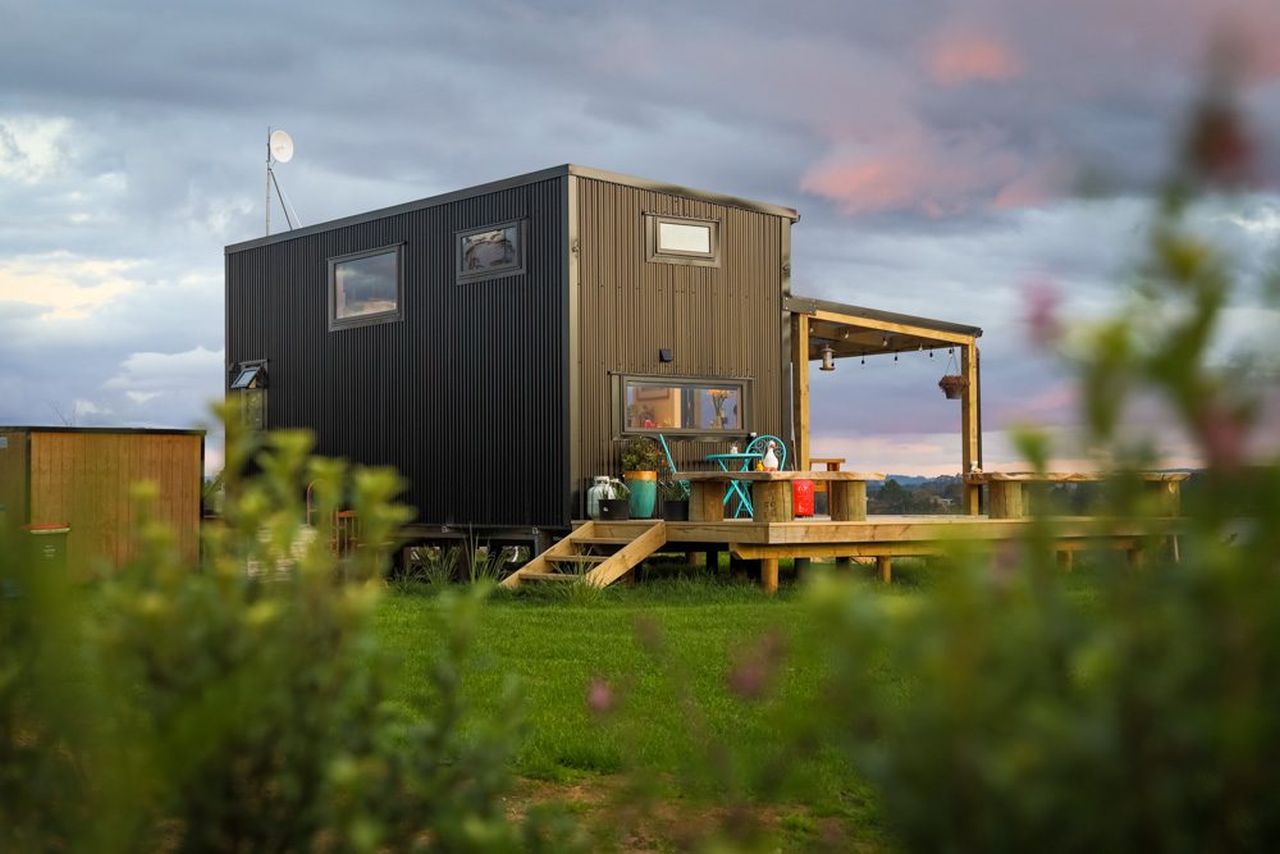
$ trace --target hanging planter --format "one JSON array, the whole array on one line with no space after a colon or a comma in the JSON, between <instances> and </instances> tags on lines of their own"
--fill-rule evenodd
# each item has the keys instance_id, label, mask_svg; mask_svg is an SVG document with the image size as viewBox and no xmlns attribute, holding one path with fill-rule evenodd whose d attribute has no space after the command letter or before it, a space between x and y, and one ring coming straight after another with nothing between
<instances>
[{"instance_id":1,"label":"hanging planter","mask_svg":"<svg viewBox=\"0 0 1280 854\"><path fill-rule=\"evenodd\" d=\"M962 375L945 375L939 380L938 385L942 390L947 399L960 399L967 385L967 380Z\"/></svg>"},{"instance_id":2,"label":"hanging planter","mask_svg":"<svg viewBox=\"0 0 1280 854\"><path fill-rule=\"evenodd\" d=\"M967 384L967 380L964 376L957 373L948 373L941 378L938 384L947 399L961 399ZM948 365L949 371L958 371L953 350L952 348Z\"/></svg>"}]
</instances>

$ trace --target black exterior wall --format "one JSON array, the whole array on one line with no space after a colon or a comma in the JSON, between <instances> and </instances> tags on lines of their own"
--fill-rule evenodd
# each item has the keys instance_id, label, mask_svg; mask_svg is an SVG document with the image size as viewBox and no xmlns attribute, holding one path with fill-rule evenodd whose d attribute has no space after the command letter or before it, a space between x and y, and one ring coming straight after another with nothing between
<instances>
[{"instance_id":1,"label":"black exterior wall","mask_svg":"<svg viewBox=\"0 0 1280 854\"><path fill-rule=\"evenodd\" d=\"M397 468L411 481L406 500L418 510L418 523L489 527L562 527L570 517L567 420L567 171L561 169L226 248L228 385L237 363L265 359L268 365L267 424L269 428L304 427L315 431L318 453ZM328 312L328 258L396 244L403 246L404 320L330 332ZM457 284L455 270L455 232L516 219L525 219L525 273L516 276Z\"/></svg>"}]
</instances>

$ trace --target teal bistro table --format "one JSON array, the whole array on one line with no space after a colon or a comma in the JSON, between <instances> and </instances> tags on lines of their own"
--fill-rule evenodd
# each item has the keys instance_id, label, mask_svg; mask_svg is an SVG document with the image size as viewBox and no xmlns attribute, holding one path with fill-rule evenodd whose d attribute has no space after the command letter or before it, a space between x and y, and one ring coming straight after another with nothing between
<instances>
[{"instance_id":1,"label":"teal bistro table","mask_svg":"<svg viewBox=\"0 0 1280 854\"><path fill-rule=\"evenodd\" d=\"M764 454L757 452L740 452L736 453L717 453L706 455L705 460L716 462L725 473L735 470L730 468L730 463L740 463L736 471L750 471L753 463L763 458ZM754 516L754 511L746 485L742 481L730 480L724 495L723 503L727 506L731 498L735 496L740 500L735 510L732 518L738 518L744 513L749 516Z\"/></svg>"}]
</instances>

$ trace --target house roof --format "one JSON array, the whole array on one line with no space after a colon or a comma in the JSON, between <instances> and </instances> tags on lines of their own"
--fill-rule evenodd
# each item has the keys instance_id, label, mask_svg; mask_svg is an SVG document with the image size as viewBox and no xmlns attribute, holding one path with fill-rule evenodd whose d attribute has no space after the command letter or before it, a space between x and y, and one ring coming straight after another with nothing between
<instances>
[{"instance_id":1,"label":"house roof","mask_svg":"<svg viewBox=\"0 0 1280 854\"><path fill-rule=\"evenodd\" d=\"M801 296L789 296L784 299L784 310L810 317L810 360L820 358L820 347L830 345L837 357L862 356L946 347L969 343L983 334L983 330L975 326Z\"/></svg>"},{"instance_id":2,"label":"house roof","mask_svg":"<svg viewBox=\"0 0 1280 854\"><path fill-rule=\"evenodd\" d=\"M303 237L337 228L429 208L476 196L570 175L609 182L787 218L794 222L800 219L799 213L791 208L683 186L572 164L565 164L452 191L397 205L378 209L225 246L225 254L231 254Z\"/></svg>"}]
</instances>

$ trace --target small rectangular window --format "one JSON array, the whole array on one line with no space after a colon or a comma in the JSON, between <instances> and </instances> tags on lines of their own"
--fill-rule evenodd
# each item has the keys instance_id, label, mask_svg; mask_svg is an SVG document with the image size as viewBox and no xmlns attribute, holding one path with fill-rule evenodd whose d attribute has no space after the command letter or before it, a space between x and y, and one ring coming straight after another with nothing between
<instances>
[{"instance_id":1,"label":"small rectangular window","mask_svg":"<svg viewBox=\"0 0 1280 854\"><path fill-rule=\"evenodd\" d=\"M741 433L745 431L745 383L739 382L624 378L622 384L623 432Z\"/></svg>"},{"instance_id":2,"label":"small rectangular window","mask_svg":"<svg viewBox=\"0 0 1280 854\"><path fill-rule=\"evenodd\" d=\"M521 274L524 272L524 258L523 221L518 220L459 232L457 238L457 278L459 282L493 279Z\"/></svg>"},{"instance_id":3,"label":"small rectangular window","mask_svg":"<svg viewBox=\"0 0 1280 854\"><path fill-rule=\"evenodd\" d=\"M713 220L703 220L652 214L647 214L646 219L646 228L650 261L703 266L719 266L720 222Z\"/></svg>"},{"instance_id":4,"label":"small rectangular window","mask_svg":"<svg viewBox=\"0 0 1280 854\"><path fill-rule=\"evenodd\" d=\"M237 376L231 385L231 390L241 390L259 386L258 381L259 376L263 371L262 365L254 365L246 368L239 371Z\"/></svg>"},{"instance_id":5,"label":"small rectangular window","mask_svg":"<svg viewBox=\"0 0 1280 854\"><path fill-rule=\"evenodd\" d=\"M331 330L399 320L403 318L403 279L401 267L401 247L395 245L329 259L329 310Z\"/></svg>"}]
</instances>

